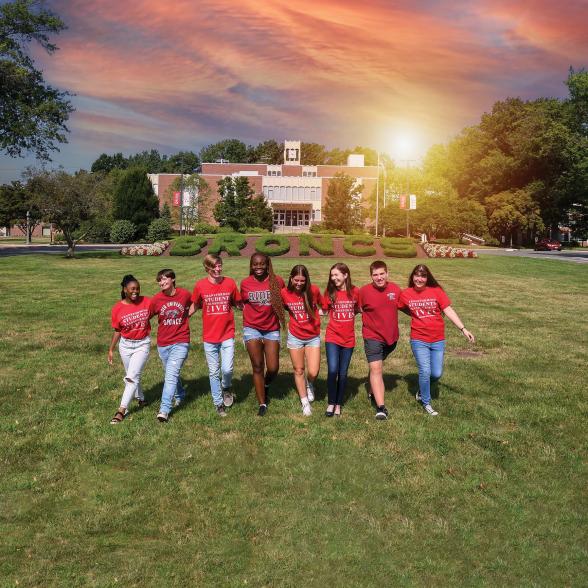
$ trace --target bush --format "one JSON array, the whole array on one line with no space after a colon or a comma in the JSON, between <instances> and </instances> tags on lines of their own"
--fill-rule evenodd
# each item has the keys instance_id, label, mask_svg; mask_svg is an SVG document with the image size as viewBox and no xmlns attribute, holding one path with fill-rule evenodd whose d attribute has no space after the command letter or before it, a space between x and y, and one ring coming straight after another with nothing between
<instances>
[{"instance_id":1,"label":"bush","mask_svg":"<svg viewBox=\"0 0 588 588\"><path fill-rule=\"evenodd\" d=\"M417 253L415 244L408 238L389 238L381 238L380 244L385 255L389 257L407 258L416 257Z\"/></svg>"},{"instance_id":2,"label":"bush","mask_svg":"<svg viewBox=\"0 0 588 588\"><path fill-rule=\"evenodd\" d=\"M343 247L346 252L351 255L365 257L375 255L376 251L373 245L374 241L373 237L362 235L354 235L344 238Z\"/></svg>"},{"instance_id":3,"label":"bush","mask_svg":"<svg viewBox=\"0 0 588 588\"><path fill-rule=\"evenodd\" d=\"M461 239L455 238L450 238L448 239L436 239L431 243L438 244L443 244L452 245L456 244L457 245L461 244Z\"/></svg>"},{"instance_id":4,"label":"bush","mask_svg":"<svg viewBox=\"0 0 588 588\"><path fill-rule=\"evenodd\" d=\"M110 242L110 234L113 221L111 218L101 218L91 223L87 221L83 223L80 228L73 234L76 239L81 235L84 235L84 242L89 243L106 243Z\"/></svg>"},{"instance_id":5,"label":"bush","mask_svg":"<svg viewBox=\"0 0 588 588\"><path fill-rule=\"evenodd\" d=\"M278 256L283 255L290 250L290 243L287 237L279 235L271 235L266 237L262 237L257 240L255 248L257 252L272 256Z\"/></svg>"},{"instance_id":6,"label":"bush","mask_svg":"<svg viewBox=\"0 0 588 588\"><path fill-rule=\"evenodd\" d=\"M484 245L491 246L500 247L501 245L500 241L492 236L488 234L483 235L484 241Z\"/></svg>"},{"instance_id":7,"label":"bush","mask_svg":"<svg viewBox=\"0 0 588 588\"><path fill-rule=\"evenodd\" d=\"M164 218L160 218L158 219L154 219L150 224L147 233L147 241L152 242L164 241L170 238L171 232L171 225L168 219Z\"/></svg>"},{"instance_id":8,"label":"bush","mask_svg":"<svg viewBox=\"0 0 588 588\"><path fill-rule=\"evenodd\" d=\"M208 240L206 237L188 236L183 236L175 239L172 244L170 255L175 256L193 256L198 254L201 250L207 244Z\"/></svg>"},{"instance_id":9,"label":"bush","mask_svg":"<svg viewBox=\"0 0 588 588\"><path fill-rule=\"evenodd\" d=\"M312 233L340 235L345 235L344 231L337 229L326 229L323 223L313 223L310 228L310 232Z\"/></svg>"},{"instance_id":10,"label":"bush","mask_svg":"<svg viewBox=\"0 0 588 588\"><path fill-rule=\"evenodd\" d=\"M214 240L208 249L208 252L214 254L219 255L222 251L226 251L231 256L240 256L240 250L244 248L247 244L246 239L242 234L236 233L220 233Z\"/></svg>"},{"instance_id":11,"label":"bush","mask_svg":"<svg viewBox=\"0 0 588 588\"><path fill-rule=\"evenodd\" d=\"M135 225L131 222L127 220L117 220L112 224L110 234L110 239L112 243L128 243L132 241L136 233L136 229Z\"/></svg>"},{"instance_id":12,"label":"bush","mask_svg":"<svg viewBox=\"0 0 588 588\"><path fill-rule=\"evenodd\" d=\"M328 236L322 237L313 236L306 234L301 234L299 237L299 255L304 256L308 256L310 252L310 248L322 255L333 255L334 251L333 246L333 238Z\"/></svg>"},{"instance_id":13,"label":"bush","mask_svg":"<svg viewBox=\"0 0 588 588\"><path fill-rule=\"evenodd\" d=\"M201 222L194 225L193 232L196 234L216 234L220 228L218 226L205 223Z\"/></svg>"},{"instance_id":14,"label":"bush","mask_svg":"<svg viewBox=\"0 0 588 588\"><path fill-rule=\"evenodd\" d=\"M249 227L245 228L244 233L251 234L267 234L272 232L268 230L260 227Z\"/></svg>"},{"instance_id":15,"label":"bush","mask_svg":"<svg viewBox=\"0 0 588 588\"><path fill-rule=\"evenodd\" d=\"M53 241L55 244L64 243L66 242L64 235L61 233L56 233L55 235L54 233Z\"/></svg>"}]
</instances>

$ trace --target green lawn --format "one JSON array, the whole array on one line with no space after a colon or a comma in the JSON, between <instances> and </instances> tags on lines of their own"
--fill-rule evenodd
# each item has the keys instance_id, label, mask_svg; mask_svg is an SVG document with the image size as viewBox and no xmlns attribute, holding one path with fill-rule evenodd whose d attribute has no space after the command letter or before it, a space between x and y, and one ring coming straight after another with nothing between
<instances>
[{"instance_id":1,"label":"green lawn","mask_svg":"<svg viewBox=\"0 0 588 588\"><path fill-rule=\"evenodd\" d=\"M326 362L321 368L314 416L306 420L301 414L286 349L267 417L258 419L248 359L241 343L237 345L235 380L237 402L226 419L218 419L212 410L198 315L192 319L194 347L183 372L190 399L164 426L155 420L163 378L155 346L143 379L150 405L115 427L108 424L122 395L122 364L107 365L110 307L118 298L122 274L134 272L147 295L156 292L155 272L170 263L187 288L204 275L198 258L116 258L67 260L56 256L1 258L0 362L0 498L0 585L17 586L581 586L586 584L586 374L588 275L585 266L548 260L483 257L477 260L430 260L429 265L448 292L458 313L479 341L472 350L454 327L448 326L448 350L435 419L426 416L415 403L416 370L408 343L408 319L402 316L400 347L386 363L389 422L376 421L365 397L366 366L361 345L356 349L350 371L350 395L341 419L324 419ZM403 286L415 260L389 260L391 278ZM323 288L331 260L305 259L316 282ZM247 259L226 259L224 273L239 280L247 275ZM358 285L367 282L369 260L346 260ZM275 259L276 269L285 276L295 260Z\"/></svg>"}]
</instances>

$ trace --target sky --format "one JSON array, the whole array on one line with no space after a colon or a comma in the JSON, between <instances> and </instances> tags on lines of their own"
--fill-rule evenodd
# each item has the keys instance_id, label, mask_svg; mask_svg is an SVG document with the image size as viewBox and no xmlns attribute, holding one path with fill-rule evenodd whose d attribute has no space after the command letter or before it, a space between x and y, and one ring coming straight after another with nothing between
<instances>
[{"instance_id":1,"label":"sky","mask_svg":"<svg viewBox=\"0 0 588 588\"><path fill-rule=\"evenodd\" d=\"M170 155L184 149L198 152L203 146L227 138L237 138L251 145L270 138L299 140L343 148L363 145L388 153L397 160L421 158L432 144L447 142L465 126L476 124L495 102L514 95L525 99L567 96L565 81L570 65L577 69L588 66L588 0L478 0L460 1L432 0L211 0L48 0L45 5L63 19L69 28L54 38L60 49L52 57L35 47L31 52L49 84L76 94L72 101L76 109L69 119L69 140L53 157L53 167L62 166L69 172L88 167L102 153L122 152L126 155L153 148ZM23 168L36 163L33 157L11 159L3 154L0 158L0 183L19 178Z\"/></svg>"}]
</instances>

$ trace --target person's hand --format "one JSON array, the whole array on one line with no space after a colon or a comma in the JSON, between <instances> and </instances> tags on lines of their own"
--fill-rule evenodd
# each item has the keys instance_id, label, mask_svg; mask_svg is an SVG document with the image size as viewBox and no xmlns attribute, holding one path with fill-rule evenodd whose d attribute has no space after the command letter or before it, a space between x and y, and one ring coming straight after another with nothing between
<instances>
[{"instance_id":1,"label":"person's hand","mask_svg":"<svg viewBox=\"0 0 588 588\"><path fill-rule=\"evenodd\" d=\"M113 350L111 349L109 349L108 354L108 363L111 365L113 365Z\"/></svg>"},{"instance_id":2,"label":"person's hand","mask_svg":"<svg viewBox=\"0 0 588 588\"><path fill-rule=\"evenodd\" d=\"M475 338L473 334L465 328L462 331L463 335L467 338L470 343L475 343Z\"/></svg>"}]
</instances>

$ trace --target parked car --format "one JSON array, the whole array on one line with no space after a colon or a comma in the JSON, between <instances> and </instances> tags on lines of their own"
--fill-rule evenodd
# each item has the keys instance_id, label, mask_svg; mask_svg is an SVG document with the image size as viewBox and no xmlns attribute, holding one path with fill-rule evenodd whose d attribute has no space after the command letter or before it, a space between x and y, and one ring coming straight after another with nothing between
<instances>
[{"instance_id":1,"label":"parked car","mask_svg":"<svg viewBox=\"0 0 588 588\"><path fill-rule=\"evenodd\" d=\"M535 247L535 251L561 251L562 247L560 241L544 238L536 242Z\"/></svg>"}]
</instances>

